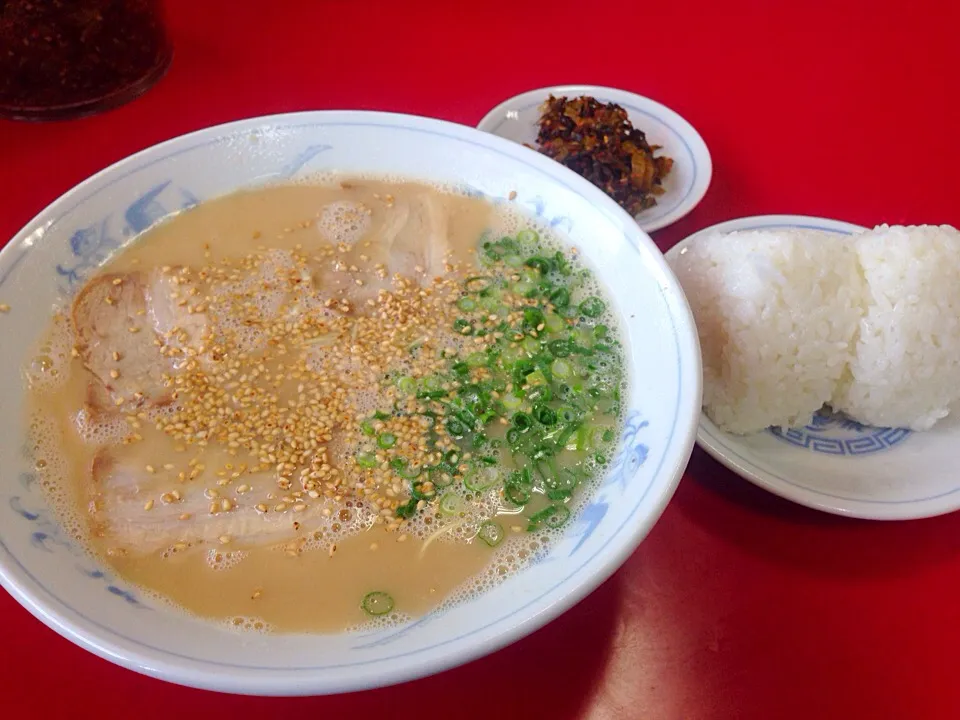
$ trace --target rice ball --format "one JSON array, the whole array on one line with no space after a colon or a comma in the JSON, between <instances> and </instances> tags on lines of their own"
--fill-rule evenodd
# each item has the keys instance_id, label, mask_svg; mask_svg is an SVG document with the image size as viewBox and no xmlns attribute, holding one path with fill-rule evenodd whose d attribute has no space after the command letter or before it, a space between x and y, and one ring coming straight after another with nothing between
<instances>
[{"instance_id":1,"label":"rice ball","mask_svg":"<svg viewBox=\"0 0 960 720\"><path fill-rule=\"evenodd\" d=\"M960 398L960 232L949 226L890 227L883 225L856 238L854 248L866 285L863 301L863 310L849 366L831 400L831 406L866 424L927 430L949 413L949 405Z\"/></svg>"},{"instance_id":2,"label":"rice ball","mask_svg":"<svg viewBox=\"0 0 960 720\"><path fill-rule=\"evenodd\" d=\"M832 396L852 357L853 343L861 319L864 285L849 238L817 231L782 230L705 234L670 260L695 315L703 356L704 378L704 410L713 421L729 432L748 434L771 426L792 427L805 424Z\"/></svg>"}]
</instances>

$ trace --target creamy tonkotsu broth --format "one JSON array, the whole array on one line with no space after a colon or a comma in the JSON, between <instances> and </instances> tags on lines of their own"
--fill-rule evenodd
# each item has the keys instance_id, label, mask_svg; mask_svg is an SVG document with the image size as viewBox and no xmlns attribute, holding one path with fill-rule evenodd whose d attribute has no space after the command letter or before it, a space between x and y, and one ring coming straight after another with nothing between
<instances>
[{"instance_id":1,"label":"creamy tonkotsu broth","mask_svg":"<svg viewBox=\"0 0 960 720\"><path fill-rule=\"evenodd\" d=\"M112 258L55 319L28 368L32 433L44 486L70 532L126 580L188 612L240 628L327 632L408 618L482 591L547 549L615 450L623 379L620 343L602 291L581 263L512 209L421 185L355 179L326 184L267 187L206 202L149 230Z\"/></svg>"}]
</instances>

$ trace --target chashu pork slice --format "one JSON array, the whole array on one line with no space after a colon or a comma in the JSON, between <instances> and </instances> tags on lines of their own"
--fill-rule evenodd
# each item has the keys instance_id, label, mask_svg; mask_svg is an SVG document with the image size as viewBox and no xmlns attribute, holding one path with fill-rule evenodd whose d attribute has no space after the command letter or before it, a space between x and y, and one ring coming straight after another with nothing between
<instances>
[{"instance_id":1,"label":"chashu pork slice","mask_svg":"<svg viewBox=\"0 0 960 720\"><path fill-rule=\"evenodd\" d=\"M216 485L213 469L205 470L206 480L202 477L184 482L177 482L178 472L158 466L148 470L141 455L125 447L99 450L91 465L91 481L87 487L91 526L114 547L121 547L129 554L138 555L166 549L178 543L230 543L253 545L280 543L312 530L322 522L322 500L310 501L305 510L294 510L296 503L283 503L284 492L278 490L275 477L268 473L248 474L225 487ZM236 491L245 484L244 493Z\"/></svg>"},{"instance_id":2,"label":"chashu pork slice","mask_svg":"<svg viewBox=\"0 0 960 720\"><path fill-rule=\"evenodd\" d=\"M88 283L73 302L72 321L83 361L101 387L93 389L90 394L91 403L100 410L105 410L104 401L109 397L112 406L130 407L143 404L162 405L170 402L171 394L163 379L176 371L184 356L164 351L178 342L175 337L172 343L163 333L175 328L182 328L190 342L198 341L207 318L202 314L192 314L172 300L159 271L149 273L137 272L103 274Z\"/></svg>"}]
</instances>

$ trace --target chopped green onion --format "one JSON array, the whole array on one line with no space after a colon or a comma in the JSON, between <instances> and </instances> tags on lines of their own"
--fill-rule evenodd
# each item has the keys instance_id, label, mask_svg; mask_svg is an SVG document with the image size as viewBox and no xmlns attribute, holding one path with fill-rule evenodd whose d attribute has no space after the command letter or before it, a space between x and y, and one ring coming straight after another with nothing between
<instances>
[{"instance_id":1,"label":"chopped green onion","mask_svg":"<svg viewBox=\"0 0 960 720\"><path fill-rule=\"evenodd\" d=\"M526 308L523 313L523 327L528 330L537 330L540 326L545 324L545 316L541 310L534 308Z\"/></svg>"},{"instance_id":2,"label":"chopped green onion","mask_svg":"<svg viewBox=\"0 0 960 720\"><path fill-rule=\"evenodd\" d=\"M477 308L477 302L473 298L467 297L461 297L456 304L459 309L466 312L472 311Z\"/></svg>"},{"instance_id":3,"label":"chopped green onion","mask_svg":"<svg viewBox=\"0 0 960 720\"><path fill-rule=\"evenodd\" d=\"M469 490L475 492L482 492L498 484L501 480L499 471L494 467L486 466L481 468L473 468L464 478L464 486Z\"/></svg>"},{"instance_id":4,"label":"chopped green onion","mask_svg":"<svg viewBox=\"0 0 960 720\"><path fill-rule=\"evenodd\" d=\"M540 342L536 338L530 337L526 337L520 344L523 349L530 355L536 355L540 350Z\"/></svg>"},{"instance_id":5,"label":"chopped green onion","mask_svg":"<svg viewBox=\"0 0 960 720\"><path fill-rule=\"evenodd\" d=\"M481 367L487 364L487 357L485 353L479 352L474 352L467 356L466 361L466 365L470 368L474 368Z\"/></svg>"},{"instance_id":6,"label":"chopped green onion","mask_svg":"<svg viewBox=\"0 0 960 720\"><path fill-rule=\"evenodd\" d=\"M398 470L398 474L405 479L416 479L422 474L422 466L406 466Z\"/></svg>"},{"instance_id":7,"label":"chopped green onion","mask_svg":"<svg viewBox=\"0 0 960 720\"><path fill-rule=\"evenodd\" d=\"M440 467L432 467L430 468L426 468L431 482L438 488L442 488L447 487L453 483L453 474Z\"/></svg>"},{"instance_id":8,"label":"chopped green onion","mask_svg":"<svg viewBox=\"0 0 960 720\"><path fill-rule=\"evenodd\" d=\"M511 254L503 258L503 261L507 266L515 268L521 267L523 264L523 260L521 256L515 254Z\"/></svg>"},{"instance_id":9,"label":"chopped green onion","mask_svg":"<svg viewBox=\"0 0 960 720\"><path fill-rule=\"evenodd\" d=\"M439 505L439 510L442 514L449 515L454 515L459 513L463 507L462 498L456 493L451 491L446 493L440 498Z\"/></svg>"},{"instance_id":10,"label":"chopped green onion","mask_svg":"<svg viewBox=\"0 0 960 720\"><path fill-rule=\"evenodd\" d=\"M557 413L552 409L546 406L541 405L534 408L533 413L534 418L542 425L549 426L556 424L557 420Z\"/></svg>"},{"instance_id":11,"label":"chopped green onion","mask_svg":"<svg viewBox=\"0 0 960 720\"><path fill-rule=\"evenodd\" d=\"M386 432L380 434L377 441L378 446L384 449L389 449L395 445L397 438L393 433Z\"/></svg>"},{"instance_id":12,"label":"chopped green onion","mask_svg":"<svg viewBox=\"0 0 960 720\"><path fill-rule=\"evenodd\" d=\"M611 429L606 429L602 435L602 440L607 443L611 442L614 438L614 433Z\"/></svg>"},{"instance_id":13,"label":"chopped green onion","mask_svg":"<svg viewBox=\"0 0 960 720\"><path fill-rule=\"evenodd\" d=\"M532 281L523 280L516 283L512 286L512 290L517 294L526 297L534 290L536 286Z\"/></svg>"},{"instance_id":14,"label":"chopped green onion","mask_svg":"<svg viewBox=\"0 0 960 720\"><path fill-rule=\"evenodd\" d=\"M512 418L512 422L515 429L522 433L525 432L531 428L533 424L530 416L522 412L516 412Z\"/></svg>"},{"instance_id":15,"label":"chopped green onion","mask_svg":"<svg viewBox=\"0 0 960 720\"><path fill-rule=\"evenodd\" d=\"M549 402L553 397L553 393L549 384L536 384L530 387L526 396L530 402Z\"/></svg>"},{"instance_id":16,"label":"chopped green onion","mask_svg":"<svg viewBox=\"0 0 960 720\"><path fill-rule=\"evenodd\" d=\"M381 591L375 591L367 594L362 600L361 607L368 615L375 616L381 616L390 612L394 609L395 604L391 595Z\"/></svg>"},{"instance_id":17,"label":"chopped green onion","mask_svg":"<svg viewBox=\"0 0 960 720\"><path fill-rule=\"evenodd\" d=\"M580 312L584 315L591 318L599 317L605 310L605 303L599 298L595 296L591 296L580 303L579 308Z\"/></svg>"},{"instance_id":18,"label":"chopped green onion","mask_svg":"<svg viewBox=\"0 0 960 720\"><path fill-rule=\"evenodd\" d=\"M445 426L449 434L456 439L462 438L468 431L468 427L462 422L456 418L449 418L446 423Z\"/></svg>"},{"instance_id":19,"label":"chopped green onion","mask_svg":"<svg viewBox=\"0 0 960 720\"><path fill-rule=\"evenodd\" d=\"M556 308L561 309L568 307L570 302L570 294L568 289L564 287L560 287L552 292L549 297L549 300Z\"/></svg>"},{"instance_id":20,"label":"chopped green onion","mask_svg":"<svg viewBox=\"0 0 960 720\"><path fill-rule=\"evenodd\" d=\"M505 535L504 529L501 524L494 521L486 521L479 526L477 536L490 547L495 547L501 543Z\"/></svg>"},{"instance_id":21,"label":"chopped green onion","mask_svg":"<svg viewBox=\"0 0 960 720\"><path fill-rule=\"evenodd\" d=\"M376 467L378 463L376 457L372 453L366 452L359 452L355 457L357 464L361 467L367 469L371 469Z\"/></svg>"},{"instance_id":22,"label":"chopped green onion","mask_svg":"<svg viewBox=\"0 0 960 720\"><path fill-rule=\"evenodd\" d=\"M550 528L557 528L563 525L569 517L570 513L569 509L563 505L552 505L539 512L532 515L529 519L528 531L533 531L539 529L541 525L545 525Z\"/></svg>"},{"instance_id":23,"label":"chopped green onion","mask_svg":"<svg viewBox=\"0 0 960 720\"><path fill-rule=\"evenodd\" d=\"M530 499L530 493L518 485L512 484L506 486L504 492L505 497L512 503L519 506L525 505Z\"/></svg>"},{"instance_id":24,"label":"chopped green onion","mask_svg":"<svg viewBox=\"0 0 960 720\"><path fill-rule=\"evenodd\" d=\"M408 376L402 376L397 381L397 386L400 391L406 394L414 394L416 390L416 384L413 378Z\"/></svg>"},{"instance_id":25,"label":"chopped green onion","mask_svg":"<svg viewBox=\"0 0 960 720\"><path fill-rule=\"evenodd\" d=\"M514 392L512 392L502 397L502 400L504 407L509 410L515 410L522 406L523 399Z\"/></svg>"},{"instance_id":26,"label":"chopped green onion","mask_svg":"<svg viewBox=\"0 0 960 720\"><path fill-rule=\"evenodd\" d=\"M569 378L572 374L572 366L566 360L558 359L551 364L551 369L554 375L559 378Z\"/></svg>"},{"instance_id":27,"label":"chopped green onion","mask_svg":"<svg viewBox=\"0 0 960 720\"><path fill-rule=\"evenodd\" d=\"M570 340L562 339L558 339L549 342L547 345L548 350L554 357L559 358L568 357L572 351L571 346L572 344Z\"/></svg>"},{"instance_id":28,"label":"chopped green onion","mask_svg":"<svg viewBox=\"0 0 960 720\"><path fill-rule=\"evenodd\" d=\"M374 412L373 419L382 421L385 420L390 419L391 415L378 410Z\"/></svg>"},{"instance_id":29,"label":"chopped green onion","mask_svg":"<svg viewBox=\"0 0 960 720\"><path fill-rule=\"evenodd\" d=\"M376 431L372 424L369 420L366 420L361 423L360 427L363 434L367 436L371 436L375 435Z\"/></svg>"},{"instance_id":30,"label":"chopped green onion","mask_svg":"<svg viewBox=\"0 0 960 720\"><path fill-rule=\"evenodd\" d=\"M545 325L547 330L552 333L558 333L564 330L567 326L563 319L558 315L554 313L548 313L546 316Z\"/></svg>"},{"instance_id":31,"label":"chopped green onion","mask_svg":"<svg viewBox=\"0 0 960 720\"><path fill-rule=\"evenodd\" d=\"M472 324L463 318L457 318L453 324L454 331L461 335L472 335L474 331Z\"/></svg>"},{"instance_id":32,"label":"chopped green onion","mask_svg":"<svg viewBox=\"0 0 960 720\"><path fill-rule=\"evenodd\" d=\"M517 234L517 242L525 244L535 244L539 242L540 238L538 233L531 229L522 229Z\"/></svg>"},{"instance_id":33,"label":"chopped green onion","mask_svg":"<svg viewBox=\"0 0 960 720\"><path fill-rule=\"evenodd\" d=\"M543 275L545 275L549 273L551 269L551 264L548 259L538 256L533 256L526 260L525 265L535 269Z\"/></svg>"},{"instance_id":34,"label":"chopped green onion","mask_svg":"<svg viewBox=\"0 0 960 720\"><path fill-rule=\"evenodd\" d=\"M406 519L408 519L416 513L419 500L416 498L412 498L406 503L398 507L395 512L397 516Z\"/></svg>"}]
</instances>

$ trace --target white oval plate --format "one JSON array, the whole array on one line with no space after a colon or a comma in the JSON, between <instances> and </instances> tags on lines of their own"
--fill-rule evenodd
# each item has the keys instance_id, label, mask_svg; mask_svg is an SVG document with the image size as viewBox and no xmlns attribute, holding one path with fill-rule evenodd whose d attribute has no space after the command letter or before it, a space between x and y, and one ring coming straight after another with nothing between
<instances>
[{"instance_id":1,"label":"white oval plate","mask_svg":"<svg viewBox=\"0 0 960 720\"><path fill-rule=\"evenodd\" d=\"M948 513L960 508L960 475L955 471L956 449L960 443L960 421L954 413L928 432L912 432L905 429L862 426L844 418L816 416L811 424L799 430L768 430L748 436L733 435L720 429L702 412L697 443L718 461L747 480L786 499L814 509L845 516L882 520L914 519ZM786 215L772 215L743 218L715 225L686 238L665 253L669 260L697 237L709 232L721 231L797 228L821 230L839 234L852 234L866 229L853 224L814 217Z\"/></svg>"},{"instance_id":2,"label":"white oval plate","mask_svg":"<svg viewBox=\"0 0 960 720\"><path fill-rule=\"evenodd\" d=\"M600 101L617 103L626 110L633 125L644 132L650 144L663 146L657 155L666 155L674 160L674 166L664 183L665 193L657 198L657 205L636 215L635 219L644 231L649 232L660 229L677 221L695 208L707 192L712 176L712 160L706 144L693 126L675 112L661 104L642 96L621 90L594 85L562 85L532 90L506 100L490 111L477 125L478 129L524 144L535 145L537 133L538 107L551 95L572 97L588 95Z\"/></svg>"}]
</instances>

